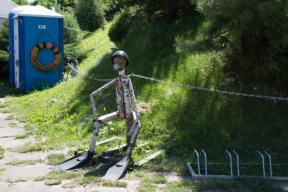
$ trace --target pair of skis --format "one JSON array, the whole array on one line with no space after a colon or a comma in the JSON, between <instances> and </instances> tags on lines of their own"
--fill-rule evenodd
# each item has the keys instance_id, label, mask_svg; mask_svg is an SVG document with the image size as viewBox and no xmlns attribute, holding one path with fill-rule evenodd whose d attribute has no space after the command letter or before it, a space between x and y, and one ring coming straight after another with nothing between
<instances>
[{"instance_id":1,"label":"pair of skis","mask_svg":"<svg viewBox=\"0 0 288 192\"><path fill-rule=\"evenodd\" d=\"M95 154L88 151L83 154L79 156L75 156L62 163L52 167L52 169L57 170L70 170L80 168L85 166L89 164L93 158ZM126 155L125 155L111 167L107 170L104 176L102 176L102 179L115 181L119 179L124 176L128 168L129 162L131 161L131 157Z\"/></svg>"}]
</instances>

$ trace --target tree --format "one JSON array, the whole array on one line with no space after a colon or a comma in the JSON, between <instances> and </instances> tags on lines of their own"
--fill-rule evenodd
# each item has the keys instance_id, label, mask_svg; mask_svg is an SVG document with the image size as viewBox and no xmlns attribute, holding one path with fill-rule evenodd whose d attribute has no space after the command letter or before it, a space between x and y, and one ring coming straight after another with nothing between
<instances>
[{"instance_id":1,"label":"tree","mask_svg":"<svg viewBox=\"0 0 288 192\"><path fill-rule=\"evenodd\" d=\"M9 33L8 24L8 20L6 20L3 22L3 26L0 30L0 73L6 72L5 73L9 72L8 71L9 59L8 47L9 43Z\"/></svg>"},{"instance_id":2,"label":"tree","mask_svg":"<svg viewBox=\"0 0 288 192\"><path fill-rule=\"evenodd\" d=\"M27 0L12 0L18 5L27 5L28 4Z\"/></svg>"},{"instance_id":3,"label":"tree","mask_svg":"<svg viewBox=\"0 0 288 192\"><path fill-rule=\"evenodd\" d=\"M61 9L62 10L64 9L65 11L70 10L70 9L75 7L75 1L77 0L57 0L57 7ZM40 5L45 7L49 9L51 9L53 5L54 7L55 5L55 0L37 0L33 2L33 5Z\"/></svg>"},{"instance_id":4,"label":"tree","mask_svg":"<svg viewBox=\"0 0 288 192\"><path fill-rule=\"evenodd\" d=\"M145 3L147 11L150 15L157 11L161 11L162 13L170 18L174 18L182 14L184 14L188 12L194 11L197 0L145 0Z\"/></svg>"},{"instance_id":5,"label":"tree","mask_svg":"<svg viewBox=\"0 0 288 192\"><path fill-rule=\"evenodd\" d=\"M226 50L228 59L226 65L226 70L235 74L243 80L254 80L258 82L265 81L271 85L276 86L288 84L288 76L287 78L288 67L287 63L288 57L288 21L287 16L288 4L287 0L227 0L199 0L198 5L199 9L209 21L210 24L206 30L206 36L212 39L214 43Z\"/></svg>"},{"instance_id":6,"label":"tree","mask_svg":"<svg viewBox=\"0 0 288 192\"><path fill-rule=\"evenodd\" d=\"M81 29L91 31L93 31L99 28L103 25L104 21L104 7L101 0L78 0L76 4L75 11L75 15L77 19L79 25Z\"/></svg>"}]
</instances>

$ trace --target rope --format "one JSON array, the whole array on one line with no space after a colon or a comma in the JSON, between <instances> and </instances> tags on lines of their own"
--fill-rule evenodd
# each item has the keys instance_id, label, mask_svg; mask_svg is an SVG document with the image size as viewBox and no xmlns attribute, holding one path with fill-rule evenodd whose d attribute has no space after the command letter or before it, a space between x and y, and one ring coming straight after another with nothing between
<instances>
[{"instance_id":1,"label":"rope","mask_svg":"<svg viewBox=\"0 0 288 192\"><path fill-rule=\"evenodd\" d=\"M207 88L194 86L192 85L187 85L173 82L169 81L166 81L150 77L134 74L133 73L129 76L133 77L137 77L137 78L149 80L167 84L182 87L193 89L195 89L203 91L219 93L228 95L232 95L239 96L257 98L270 100L287 101L288 101L288 98L281 97L269 96L253 94L242 93L229 91L219 90L214 90Z\"/></svg>"},{"instance_id":2,"label":"rope","mask_svg":"<svg viewBox=\"0 0 288 192\"><path fill-rule=\"evenodd\" d=\"M88 33L92 33L92 32L80 30L81 29L77 29L66 26L64 26L64 28L72 30L83 33L83 32Z\"/></svg>"},{"instance_id":3,"label":"rope","mask_svg":"<svg viewBox=\"0 0 288 192\"><path fill-rule=\"evenodd\" d=\"M85 74L80 72L78 69L74 68L74 66L70 65L72 64L67 63L70 68L72 69L78 74L88 79L102 82L108 82L114 80L112 79L102 79L93 77L86 75Z\"/></svg>"}]
</instances>

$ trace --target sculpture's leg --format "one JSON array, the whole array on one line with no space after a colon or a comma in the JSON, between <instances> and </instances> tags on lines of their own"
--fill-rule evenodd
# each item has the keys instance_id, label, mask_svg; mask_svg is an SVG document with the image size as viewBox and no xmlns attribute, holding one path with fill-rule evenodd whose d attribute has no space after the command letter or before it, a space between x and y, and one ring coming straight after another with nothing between
<instances>
[{"instance_id":1,"label":"sculpture's leg","mask_svg":"<svg viewBox=\"0 0 288 192\"><path fill-rule=\"evenodd\" d=\"M128 118L127 116L126 123L126 139L127 145L128 147L131 139L131 135L127 134L130 132L132 126L136 119L136 116L135 112L132 112L130 116Z\"/></svg>"},{"instance_id":2,"label":"sculpture's leg","mask_svg":"<svg viewBox=\"0 0 288 192\"><path fill-rule=\"evenodd\" d=\"M97 138L97 137L99 133L100 124L107 121L114 119L118 117L118 112L114 112L109 114L108 114L95 119L94 122L94 128L91 140L89 151L90 153L94 153L95 151L95 146Z\"/></svg>"},{"instance_id":3,"label":"sculpture's leg","mask_svg":"<svg viewBox=\"0 0 288 192\"><path fill-rule=\"evenodd\" d=\"M99 132L100 124L103 122L105 122L113 119L117 117L118 117L118 112L114 112L100 117L94 120L94 128L91 141L90 147L89 151L86 152L80 156L77 156L73 157L66 161L51 168L58 170L60 169L65 170L69 170L79 168L84 166L88 164L92 159L95 153L95 146L97 137Z\"/></svg>"}]
</instances>

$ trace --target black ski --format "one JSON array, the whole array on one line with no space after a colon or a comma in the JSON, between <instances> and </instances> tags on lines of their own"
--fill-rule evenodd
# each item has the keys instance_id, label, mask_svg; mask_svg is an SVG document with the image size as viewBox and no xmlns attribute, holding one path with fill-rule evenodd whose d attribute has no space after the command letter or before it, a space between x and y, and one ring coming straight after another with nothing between
<instances>
[{"instance_id":1,"label":"black ski","mask_svg":"<svg viewBox=\"0 0 288 192\"><path fill-rule=\"evenodd\" d=\"M102 178L102 179L115 181L119 179L124 176L127 170L129 163L131 159L129 156L123 156L120 161L119 161L114 165L108 169L106 173Z\"/></svg>"},{"instance_id":2,"label":"black ski","mask_svg":"<svg viewBox=\"0 0 288 192\"><path fill-rule=\"evenodd\" d=\"M73 157L62 163L51 167L51 169L58 170L70 170L82 167L88 164L92 159L94 155L95 154L88 151L86 152L80 156L77 156Z\"/></svg>"}]
</instances>

